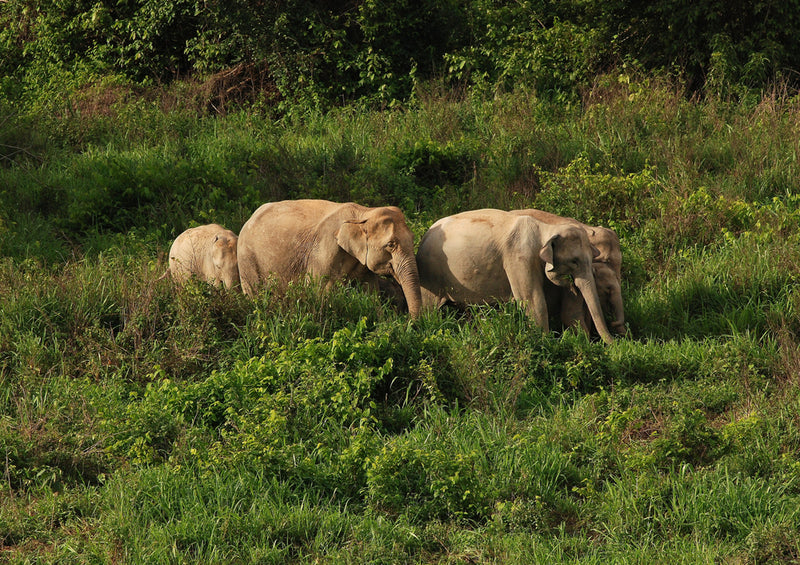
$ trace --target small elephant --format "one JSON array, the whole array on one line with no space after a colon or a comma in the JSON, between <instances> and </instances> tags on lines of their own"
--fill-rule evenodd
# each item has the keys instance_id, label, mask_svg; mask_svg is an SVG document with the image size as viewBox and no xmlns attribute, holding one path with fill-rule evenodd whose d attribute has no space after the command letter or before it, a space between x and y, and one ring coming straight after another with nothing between
<instances>
[{"instance_id":1,"label":"small elephant","mask_svg":"<svg viewBox=\"0 0 800 565\"><path fill-rule=\"evenodd\" d=\"M608 343L614 341L605 324L592 269L592 261L600 253L589 241L585 230L571 223L545 223L530 216L493 209L482 209L461 213L438 220L423 236L417 254L424 307L438 307L448 301L463 304L503 301L514 299L523 303L526 311L544 331L550 331L545 290L548 280L558 286L579 290L588 307L593 322L601 338Z\"/></svg>"},{"instance_id":2,"label":"small elephant","mask_svg":"<svg viewBox=\"0 0 800 565\"><path fill-rule=\"evenodd\" d=\"M370 208L354 203L338 203L322 200L289 200L262 204L241 228L239 246L239 265L243 289L249 296L255 293L259 284L267 281L272 274L281 282L288 282L308 275L328 278L327 285L338 280L351 280L360 281L375 289L387 287L380 277L391 276L400 286L410 315L415 318L419 313L421 300L418 269L415 261L413 235L401 210L394 206Z\"/></svg>"},{"instance_id":3,"label":"small elephant","mask_svg":"<svg viewBox=\"0 0 800 565\"><path fill-rule=\"evenodd\" d=\"M573 219L534 209L511 210L512 214L530 216L542 222L552 224L571 223L584 229L588 236L590 243L596 247L600 254L593 261L595 279L604 312L610 315L610 328L615 334L626 334L624 311L621 288L622 253L619 238L613 230L599 226L590 226ZM556 298L547 297L551 304L558 304L556 311L560 313L561 322L565 327L580 323L588 333L591 328L591 323L586 323L588 318L583 298L576 293L563 288L559 289L550 288L547 294L556 293L560 295Z\"/></svg>"},{"instance_id":4,"label":"small elephant","mask_svg":"<svg viewBox=\"0 0 800 565\"><path fill-rule=\"evenodd\" d=\"M594 325L587 306L581 295L577 293L575 289L569 289L548 284L546 291L548 309L551 314L557 313L563 327L575 326L580 325L586 332L591 334ZM601 308L604 313L614 313L621 312L620 308L615 306L615 302L621 294L620 283L615 274L607 263L593 262L592 268ZM619 334L625 334L625 327L617 328L618 319L613 319L609 324L611 332Z\"/></svg>"},{"instance_id":5,"label":"small elephant","mask_svg":"<svg viewBox=\"0 0 800 565\"><path fill-rule=\"evenodd\" d=\"M179 235L172 244L169 254L169 268L163 276L170 275L177 282L183 282L193 275L216 286L221 284L230 289L238 289L240 281L237 257L237 244L238 238L235 233L217 224L208 224L188 229Z\"/></svg>"},{"instance_id":6,"label":"small elephant","mask_svg":"<svg viewBox=\"0 0 800 565\"><path fill-rule=\"evenodd\" d=\"M624 310L621 297L622 293L620 280L615 271L611 268L610 264L599 262L593 262L593 272L598 293L603 311L611 314L611 320L609 323L609 327L612 332L621 335L626 335L626 330L624 323ZM584 314L584 323L587 328L591 328L588 312L584 302L583 306Z\"/></svg>"}]
</instances>

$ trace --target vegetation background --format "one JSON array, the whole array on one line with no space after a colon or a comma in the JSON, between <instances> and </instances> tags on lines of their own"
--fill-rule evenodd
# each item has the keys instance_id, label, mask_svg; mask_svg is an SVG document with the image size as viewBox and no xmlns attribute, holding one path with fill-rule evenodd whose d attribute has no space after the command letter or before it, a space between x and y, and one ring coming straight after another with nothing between
<instances>
[{"instance_id":1,"label":"vegetation background","mask_svg":"<svg viewBox=\"0 0 800 565\"><path fill-rule=\"evenodd\" d=\"M800 561L800 193L799 2L572 0L559 2L429 1L6 0L0 4L0 559L12 563L777 563ZM160 278L171 239L190 226L215 221L237 231L258 204L300 196L399 205L418 238L436 218L466 209L535 207L615 229L623 243L624 292L630 336L607 346L575 331L544 335L513 305L431 313L413 323L372 294L341 288L324 297L313 284L266 291L254 301L198 283L180 289Z\"/></svg>"}]
</instances>

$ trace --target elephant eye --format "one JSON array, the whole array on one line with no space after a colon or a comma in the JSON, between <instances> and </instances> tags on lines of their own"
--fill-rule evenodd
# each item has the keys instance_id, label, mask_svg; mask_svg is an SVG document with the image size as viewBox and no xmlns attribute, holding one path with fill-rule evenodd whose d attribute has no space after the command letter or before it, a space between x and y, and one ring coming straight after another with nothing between
<instances>
[{"instance_id":1,"label":"elephant eye","mask_svg":"<svg viewBox=\"0 0 800 565\"><path fill-rule=\"evenodd\" d=\"M396 249L397 245L398 244L394 241L389 241L386 247L389 251L393 251Z\"/></svg>"}]
</instances>

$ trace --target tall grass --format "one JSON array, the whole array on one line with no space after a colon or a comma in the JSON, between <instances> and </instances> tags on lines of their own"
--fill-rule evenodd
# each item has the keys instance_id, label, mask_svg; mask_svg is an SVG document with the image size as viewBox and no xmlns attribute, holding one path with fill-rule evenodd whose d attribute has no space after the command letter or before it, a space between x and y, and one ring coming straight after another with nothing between
<instances>
[{"instance_id":1,"label":"tall grass","mask_svg":"<svg viewBox=\"0 0 800 565\"><path fill-rule=\"evenodd\" d=\"M347 109L280 122L245 110L215 120L134 100L105 114L27 123L17 136L29 153L0 169L0 527L0 556L12 563L40 562L601 563L758 563L798 560L798 498L799 300L796 101L777 90L747 105L684 99L678 88L660 79L612 75L600 78L580 107L560 108L521 91L485 100L463 93L421 92L413 107L380 113ZM354 286L325 291L316 283L270 287L252 300L196 281L180 287L160 278L171 239L191 224L217 221L237 230L263 200L312 197L401 205L418 240L433 220L459 210L483 207L539 207L617 229L623 245L623 277L629 335L608 346L574 330L544 335L515 304L429 312L412 322L388 301Z\"/></svg>"}]
</instances>

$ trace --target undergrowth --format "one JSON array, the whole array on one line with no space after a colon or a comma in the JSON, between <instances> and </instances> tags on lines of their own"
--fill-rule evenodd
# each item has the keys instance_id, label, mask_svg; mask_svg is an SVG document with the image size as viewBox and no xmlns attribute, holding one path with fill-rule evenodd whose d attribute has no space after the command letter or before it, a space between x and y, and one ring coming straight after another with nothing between
<instances>
[{"instance_id":1,"label":"undergrowth","mask_svg":"<svg viewBox=\"0 0 800 565\"><path fill-rule=\"evenodd\" d=\"M27 149L0 169L0 555L7 562L303 562L336 563L572 562L768 563L800 560L799 370L798 217L796 100L772 94L738 107L719 100L688 101L660 80L643 83L611 76L586 93L583 108L555 108L525 92L499 93L492 100L421 93L413 108L375 113L348 109L276 122L254 111L201 120L182 108L166 114L154 107L117 107L119 128L72 116L57 124L27 122L14 142ZM574 330L544 335L516 304L430 312L413 321L380 297L355 286L325 290L317 283L269 287L252 299L195 281L179 287L162 276L170 240L188 226L215 221L237 230L261 202L301 196L401 205L418 240L435 219L463 209L537 207L616 229L622 242L624 293L629 335L608 346Z\"/></svg>"}]
</instances>

